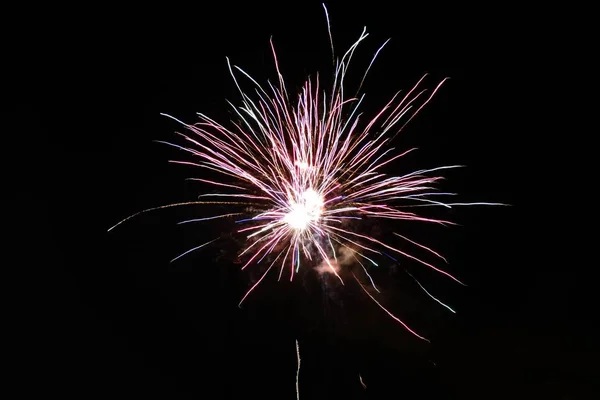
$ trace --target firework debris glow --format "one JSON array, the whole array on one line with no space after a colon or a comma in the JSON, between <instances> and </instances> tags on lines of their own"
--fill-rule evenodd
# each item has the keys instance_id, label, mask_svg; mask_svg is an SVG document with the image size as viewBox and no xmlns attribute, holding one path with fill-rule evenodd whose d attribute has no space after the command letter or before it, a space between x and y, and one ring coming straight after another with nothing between
<instances>
[{"instance_id":1,"label":"firework debris glow","mask_svg":"<svg viewBox=\"0 0 600 400\"><path fill-rule=\"evenodd\" d=\"M440 193L433 185L443 178L430 173L461 166L453 165L419 170L399 176L384 173L384 167L415 150L396 151L391 145L393 138L432 98L447 79L442 80L432 91L422 90L423 77L407 93L399 92L373 117L365 120L359 110L365 94L346 97L345 79L349 64L357 47L368 35L365 28L355 43L338 59L335 55L328 14L325 7L329 37L335 62L332 88L327 92L320 87L319 78L307 80L299 94L293 97L288 93L272 41L271 46L278 83L263 87L242 69L226 62L243 101L240 107L232 106L237 119L229 129L204 114L199 114L199 123L187 124L165 114L183 125L189 133L179 133L187 145L162 142L188 153L192 159L173 162L195 167L222 175L220 179L194 179L219 189L218 193L206 193L197 201L172 204L141 211L125 219L110 229L143 212L164 208L195 204L219 204L228 208L229 212L181 222L186 223L231 218L240 226L236 233L246 235L246 245L239 255L244 260L242 269L266 261L268 265L260 278L242 298L240 305L274 267L281 279L285 272L291 281L303 265L328 271L345 284L340 272L346 264L360 265L371 288L379 292L368 272L368 265L377 266L377 258L403 256L460 283L459 279L429 262L410 254L404 245L417 247L444 261L438 253L395 232L402 245L392 245L360 228L360 221L413 221L436 224L453 224L448 221L426 218L407 209L420 206L499 205L495 203L448 203L438 199L452 193ZM384 307L353 271L351 276L377 305L417 337L427 341ZM242 89L238 77L244 77L253 88L253 97ZM358 94L373 62L387 41L376 52L360 82ZM215 242L218 237L183 253L175 259ZM450 308L434 297L417 281L429 296L453 312Z\"/></svg>"}]
</instances>

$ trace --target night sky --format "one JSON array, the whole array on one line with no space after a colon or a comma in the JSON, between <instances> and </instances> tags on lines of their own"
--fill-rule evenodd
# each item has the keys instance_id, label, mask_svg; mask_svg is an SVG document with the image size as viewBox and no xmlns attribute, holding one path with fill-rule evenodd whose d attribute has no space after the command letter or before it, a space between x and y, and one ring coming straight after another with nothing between
<instances>
[{"instance_id":1,"label":"night sky","mask_svg":"<svg viewBox=\"0 0 600 400\"><path fill-rule=\"evenodd\" d=\"M129 11L114 9L64 10L63 14L15 34L26 45L15 45L16 58L25 61L14 76L21 126L15 130L24 179L18 179L17 200L26 209L12 232L23 241L14 249L17 261L10 265L20 275L13 311L18 319L15 370L20 393L56 394L61 398L257 399L295 399L296 356L294 340L300 340L300 399L504 399L508 398L589 399L597 395L598 328L593 327L578 263L540 254L556 252L555 241L545 241L539 232L543 204L532 209L533 199L548 196L532 151L540 137L535 122L524 122L535 106L534 94L543 77L536 59L544 44L537 35L526 36L521 19L481 12L477 18L421 14L388 6L368 7L335 2L328 6L337 53L354 43L365 25L370 35L355 53L348 84L358 83L375 50L388 38L393 38L378 58L365 84L364 114L376 113L398 89L409 89L427 71L426 87L432 88L447 75L452 79L394 141L398 149L419 148L417 152L389 166L388 173L398 174L449 164L464 164L467 168L448 171L442 189L459 193L461 201L503 202L512 206L438 209L432 215L453 220L460 226L441 227L412 223L392 227L430 245L449 259L447 269L469 285L464 287L414 263L384 261L373 276L383 291L380 301L432 343L420 341L388 317L351 281L345 288L308 270L291 281L271 276L238 308L239 299L259 276L259 269L242 271L234 259L239 247L232 239L170 263L171 258L231 228L225 223L177 226L177 222L207 212L198 206L147 213L107 234L106 230L124 217L146 208L196 199L203 187L185 178L198 177L201 171L167 162L185 155L154 140L176 141L180 126L159 114L164 112L191 123L199 111L225 124L232 115L226 99L238 105L239 97L227 70L226 57L261 82L276 78L268 40L273 36L282 72L292 93L318 71L326 81L331 71L331 56L324 14L319 3L277 7L228 5ZM452 314L422 292L404 271L409 270L433 293L458 311Z\"/></svg>"}]
</instances>

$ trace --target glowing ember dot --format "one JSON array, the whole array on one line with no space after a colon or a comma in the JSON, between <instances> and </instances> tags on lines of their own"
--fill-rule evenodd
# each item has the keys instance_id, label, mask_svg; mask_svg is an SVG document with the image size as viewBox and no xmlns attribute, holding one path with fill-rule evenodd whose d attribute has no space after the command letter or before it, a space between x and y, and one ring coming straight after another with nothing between
<instances>
[{"instance_id":1,"label":"glowing ember dot","mask_svg":"<svg viewBox=\"0 0 600 400\"><path fill-rule=\"evenodd\" d=\"M292 209L284 216L284 221L292 228L298 230L303 230L312 222L317 222L322 212L323 203L323 199L317 192L312 189L308 189L302 194L301 201L297 203L292 201L290 208Z\"/></svg>"}]
</instances>

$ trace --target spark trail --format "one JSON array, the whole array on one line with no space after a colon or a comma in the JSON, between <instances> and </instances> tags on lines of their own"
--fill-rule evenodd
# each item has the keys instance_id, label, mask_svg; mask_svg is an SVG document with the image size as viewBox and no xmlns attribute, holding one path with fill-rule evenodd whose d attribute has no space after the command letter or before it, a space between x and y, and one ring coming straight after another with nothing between
<instances>
[{"instance_id":1,"label":"spark trail","mask_svg":"<svg viewBox=\"0 0 600 400\"><path fill-rule=\"evenodd\" d=\"M297 400L299 400L299 377L301 361L299 350L299 344L297 339L296 341L296 348L297 362L296 381L296 390Z\"/></svg>"}]
</instances>

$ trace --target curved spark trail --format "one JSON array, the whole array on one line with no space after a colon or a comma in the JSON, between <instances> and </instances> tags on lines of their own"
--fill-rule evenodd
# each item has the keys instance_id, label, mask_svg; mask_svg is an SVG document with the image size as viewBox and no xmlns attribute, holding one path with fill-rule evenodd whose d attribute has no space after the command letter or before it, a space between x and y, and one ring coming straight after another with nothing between
<instances>
[{"instance_id":1,"label":"curved spark trail","mask_svg":"<svg viewBox=\"0 0 600 400\"><path fill-rule=\"evenodd\" d=\"M173 204L142 211L194 204L219 204L226 210L218 214L187 220L180 223L199 223L216 219L229 219L240 225L236 233L246 236L246 245L239 255L244 261L242 269L266 261L270 264L259 280L243 296L242 303L273 268L279 269L279 279L288 270L290 281L303 265L325 267L344 284L345 267L357 260L375 291L379 291L360 258L376 266L375 259L392 252L417 262L460 283L455 276L402 249L406 242L443 259L438 253L399 234L403 246L389 243L370 233L370 225L385 228L385 220L396 223L417 222L446 225L452 222L420 216L406 209L419 206L494 205L498 203L445 203L438 198L453 194L437 192L434 185L443 178L430 173L461 166L453 165L421 170L398 176L387 173L384 168L410 154L414 149L397 152L391 141L430 101L446 80L442 80L431 92L420 88L425 76L407 93L398 92L372 119L365 118L359 110L365 94L346 97L345 80L351 59L357 47L368 35L365 28L355 43L338 59L335 55L328 14L325 8L334 66L334 77L331 90L321 88L318 75L307 80L296 97L288 94L272 39L270 43L278 82L262 86L247 73L227 60L228 69L241 96L241 106L233 108L235 119L228 128L200 112L198 123L188 124L166 114L185 128L187 133L179 133L183 143L160 142L187 153L191 159L171 162L193 167L210 174L218 174L218 178L191 178L215 189L198 197L212 200ZM375 303L417 337L427 341L383 307L352 272L361 287ZM375 59L387 42L376 51L360 82L360 89ZM174 260L214 242L218 238L182 253ZM251 89L245 91L239 78L244 78ZM116 226L142 212L120 221Z\"/></svg>"}]
</instances>

